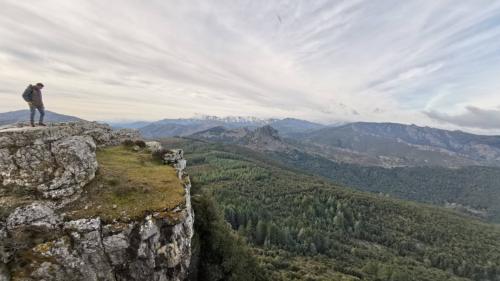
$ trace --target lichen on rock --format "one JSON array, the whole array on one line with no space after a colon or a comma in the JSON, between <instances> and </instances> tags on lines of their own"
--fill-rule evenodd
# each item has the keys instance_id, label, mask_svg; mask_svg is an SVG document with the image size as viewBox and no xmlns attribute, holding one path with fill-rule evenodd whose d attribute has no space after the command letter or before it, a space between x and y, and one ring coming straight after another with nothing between
<instances>
[{"instance_id":1,"label":"lichen on rock","mask_svg":"<svg viewBox=\"0 0 500 281\"><path fill-rule=\"evenodd\" d=\"M57 228L61 221L60 217L54 212L54 205L49 203L43 202L36 202L29 205L17 208L11 213L7 219L6 226L7 224L7 230L11 231L20 228L33 227L44 228L49 231Z\"/></svg>"},{"instance_id":2,"label":"lichen on rock","mask_svg":"<svg viewBox=\"0 0 500 281\"><path fill-rule=\"evenodd\" d=\"M83 280L135 281L142 280L182 280L186 277L190 259L194 217L190 199L190 181L184 170L186 166L181 150L169 151L175 155L166 167L152 158L151 153L163 149L156 142L135 150L117 146L125 139L141 139L135 131L113 131L109 126L88 122L61 124L47 127L27 128L12 127L0 129L0 199L7 204L0 205L0 281L21 280L25 281L44 280Z\"/></svg>"}]
</instances>

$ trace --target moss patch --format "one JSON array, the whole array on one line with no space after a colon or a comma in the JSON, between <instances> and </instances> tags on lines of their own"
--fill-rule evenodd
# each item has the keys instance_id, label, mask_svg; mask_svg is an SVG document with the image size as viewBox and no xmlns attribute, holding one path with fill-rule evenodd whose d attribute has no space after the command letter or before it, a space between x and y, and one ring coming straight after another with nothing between
<instances>
[{"instance_id":1,"label":"moss patch","mask_svg":"<svg viewBox=\"0 0 500 281\"><path fill-rule=\"evenodd\" d=\"M143 218L147 213L158 212L165 212L165 216L175 218L176 213L171 211L177 207L185 204L183 183L177 177L175 169L170 166L164 165L154 160L149 152L136 152L124 146L118 146L102 149L97 152L97 159L99 163L99 169L95 179L84 188L84 193L80 199L73 203L64 210L70 219L86 218L99 216L104 222L133 220Z\"/></svg>"}]
</instances>

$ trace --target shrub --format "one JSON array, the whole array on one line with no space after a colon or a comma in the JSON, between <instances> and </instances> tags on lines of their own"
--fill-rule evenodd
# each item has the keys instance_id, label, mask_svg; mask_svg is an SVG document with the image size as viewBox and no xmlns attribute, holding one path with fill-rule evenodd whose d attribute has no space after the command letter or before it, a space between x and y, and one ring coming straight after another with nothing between
<instances>
[{"instance_id":1,"label":"shrub","mask_svg":"<svg viewBox=\"0 0 500 281\"><path fill-rule=\"evenodd\" d=\"M140 147L140 148L144 148L146 147L146 143L142 140L137 140L133 143L136 145Z\"/></svg>"},{"instance_id":2,"label":"shrub","mask_svg":"<svg viewBox=\"0 0 500 281\"><path fill-rule=\"evenodd\" d=\"M112 179L108 179L107 182L110 186L117 186L119 184L119 180L115 178L110 178Z\"/></svg>"},{"instance_id":3,"label":"shrub","mask_svg":"<svg viewBox=\"0 0 500 281\"><path fill-rule=\"evenodd\" d=\"M166 149L159 149L161 150L157 150L152 153L152 157L154 159L152 160L159 161L163 162L163 157L167 151Z\"/></svg>"},{"instance_id":4,"label":"shrub","mask_svg":"<svg viewBox=\"0 0 500 281\"><path fill-rule=\"evenodd\" d=\"M127 139L123 141L122 144L123 145L127 147L131 147L135 145L134 141L130 140L131 139Z\"/></svg>"}]
</instances>

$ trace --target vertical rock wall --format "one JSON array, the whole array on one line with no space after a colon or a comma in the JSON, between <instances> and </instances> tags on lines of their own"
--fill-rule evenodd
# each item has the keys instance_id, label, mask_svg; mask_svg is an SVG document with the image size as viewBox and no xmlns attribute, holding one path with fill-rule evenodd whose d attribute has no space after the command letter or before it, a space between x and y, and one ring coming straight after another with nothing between
<instances>
[{"instance_id":1,"label":"vertical rock wall","mask_svg":"<svg viewBox=\"0 0 500 281\"><path fill-rule=\"evenodd\" d=\"M136 134L129 132L114 132L109 127L93 123L73 123L44 128L12 128L0 130L0 202L4 207L0 216L0 281L21 280L30 281L34 280L131 281L147 280L162 281L180 281L185 279L190 262L194 215L191 205L189 177L183 171L186 164L179 149L173 152L177 157L167 162L175 168L185 188L185 204L177 208L175 218L154 210L144 218L126 223L120 222L104 223L99 217L74 220L65 220L65 214L60 212L60 208L78 197L87 183L93 179L98 167L95 152L97 147L120 143L125 138L140 138Z\"/></svg>"}]
</instances>

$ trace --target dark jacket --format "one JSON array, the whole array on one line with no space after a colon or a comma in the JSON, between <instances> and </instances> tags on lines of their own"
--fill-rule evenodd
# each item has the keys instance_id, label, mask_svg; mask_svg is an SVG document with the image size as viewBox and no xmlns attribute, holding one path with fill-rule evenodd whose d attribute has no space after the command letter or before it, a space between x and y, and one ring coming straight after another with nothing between
<instances>
[{"instance_id":1,"label":"dark jacket","mask_svg":"<svg viewBox=\"0 0 500 281\"><path fill-rule=\"evenodd\" d=\"M40 90L35 87L33 87L32 98L32 102L33 106L38 107L44 107L43 103L41 90Z\"/></svg>"}]
</instances>

